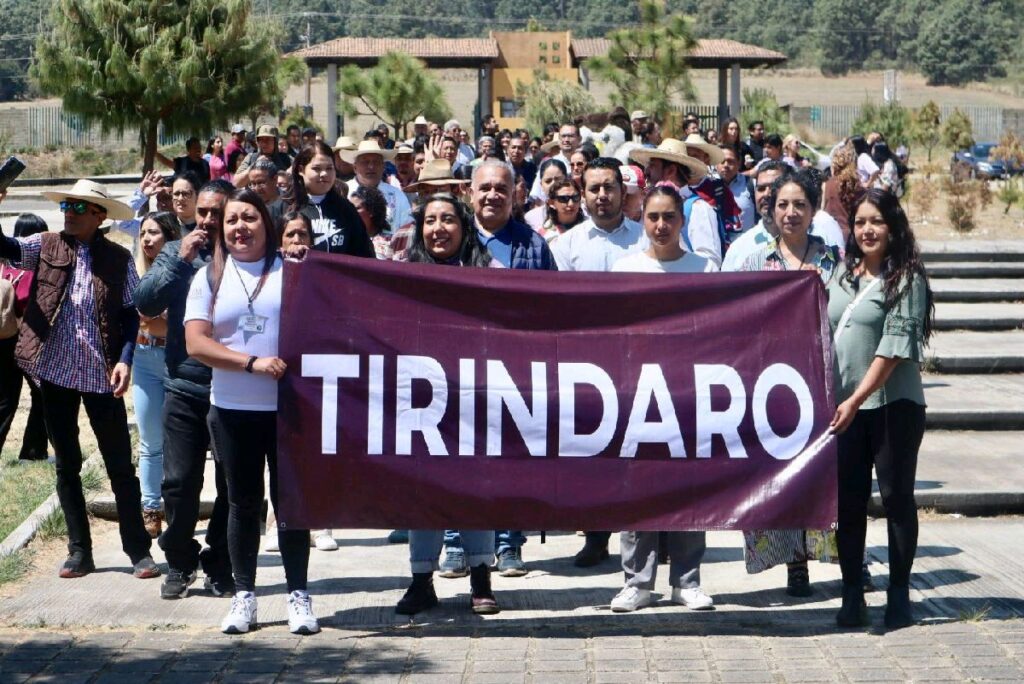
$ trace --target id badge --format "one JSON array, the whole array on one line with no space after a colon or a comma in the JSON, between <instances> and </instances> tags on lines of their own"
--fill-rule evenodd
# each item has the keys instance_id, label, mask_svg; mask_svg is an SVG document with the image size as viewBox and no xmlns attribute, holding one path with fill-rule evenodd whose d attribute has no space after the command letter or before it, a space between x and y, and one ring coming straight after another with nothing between
<instances>
[{"instance_id":1,"label":"id badge","mask_svg":"<svg viewBox=\"0 0 1024 684\"><path fill-rule=\"evenodd\" d=\"M242 317L242 328L243 332L254 334L262 334L265 332L267 317L254 314L247 314Z\"/></svg>"}]
</instances>

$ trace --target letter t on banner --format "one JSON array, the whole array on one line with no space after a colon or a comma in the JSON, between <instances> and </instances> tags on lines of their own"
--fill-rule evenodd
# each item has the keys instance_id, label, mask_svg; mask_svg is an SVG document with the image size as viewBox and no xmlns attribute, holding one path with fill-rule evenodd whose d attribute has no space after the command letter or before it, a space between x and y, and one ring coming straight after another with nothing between
<instances>
[{"instance_id":1,"label":"letter t on banner","mask_svg":"<svg viewBox=\"0 0 1024 684\"><path fill-rule=\"evenodd\" d=\"M338 355L330 354L302 354L302 377L318 377L323 379L321 423L321 453L326 454L337 454L338 392L338 379L343 378L359 378L359 356L347 354Z\"/></svg>"}]
</instances>

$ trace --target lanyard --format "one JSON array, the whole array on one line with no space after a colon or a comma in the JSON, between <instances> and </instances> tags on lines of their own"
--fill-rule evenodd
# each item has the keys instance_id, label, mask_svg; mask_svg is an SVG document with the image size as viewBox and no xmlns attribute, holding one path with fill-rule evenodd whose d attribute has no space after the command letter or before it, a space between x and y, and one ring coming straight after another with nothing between
<instances>
[{"instance_id":1,"label":"lanyard","mask_svg":"<svg viewBox=\"0 0 1024 684\"><path fill-rule=\"evenodd\" d=\"M252 294L250 294L243 280L240 272L234 259L232 257L231 262L241 286L246 295L248 303L248 308L251 314L254 312L253 302L257 298L261 291L265 276L265 274L261 276L256 288Z\"/></svg>"},{"instance_id":2,"label":"lanyard","mask_svg":"<svg viewBox=\"0 0 1024 684\"><path fill-rule=\"evenodd\" d=\"M882 277L878 276L865 286L851 302L844 311L837 325L833 340L833 345L837 344L847 326L853 311L856 307L871 291L876 285L880 284Z\"/></svg>"}]
</instances>

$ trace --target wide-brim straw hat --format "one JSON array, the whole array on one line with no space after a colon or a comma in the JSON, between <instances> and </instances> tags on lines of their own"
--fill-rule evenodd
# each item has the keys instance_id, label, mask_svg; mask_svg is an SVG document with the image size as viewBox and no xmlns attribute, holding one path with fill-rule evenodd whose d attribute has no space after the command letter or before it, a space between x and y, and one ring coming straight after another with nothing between
<instances>
[{"instance_id":1,"label":"wide-brim straw hat","mask_svg":"<svg viewBox=\"0 0 1024 684\"><path fill-rule=\"evenodd\" d=\"M699 134L692 133L683 141L687 147L691 147L699 149L708 155L710 160L710 165L717 165L723 161L724 155L721 149L715 144L706 142Z\"/></svg>"},{"instance_id":2,"label":"wide-brim straw hat","mask_svg":"<svg viewBox=\"0 0 1024 684\"><path fill-rule=\"evenodd\" d=\"M135 216L135 212L130 206L112 198L104 185L86 179L82 179L77 181L70 191L63 192L59 191L51 191L43 192L42 196L46 199L58 202L69 200L82 200L103 207L107 213L107 218L114 220L129 220Z\"/></svg>"},{"instance_id":3,"label":"wide-brim straw hat","mask_svg":"<svg viewBox=\"0 0 1024 684\"><path fill-rule=\"evenodd\" d=\"M340 136L336 141L332 149L336 152L347 150L353 150L357 149L357 142L350 136Z\"/></svg>"},{"instance_id":4,"label":"wide-brim straw hat","mask_svg":"<svg viewBox=\"0 0 1024 684\"><path fill-rule=\"evenodd\" d=\"M341 150L339 154L342 160L350 164L355 164L359 156L371 154L379 155L385 160L393 160L396 154L394 150L390 150L380 147L379 142L375 139L361 140L354 150Z\"/></svg>"},{"instance_id":5,"label":"wide-brim straw hat","mask_svg":"<svg viewBox=\"0 0 1024 684\"><path fill-rule=\"evenodd\" d=\"M467 185L470 181L456 178L452 176L451 166L447 160L441 159L435 159L425 163L420 172L417 182L406 186L405 190L408 192L419 192L423 186Z\"/></svg>"},{"instance_id":6,"label":"wide-brim straw hat","mask_svg":"<svg viewBox=\"0 0 1024 684\"><path fill-rule=\"evenodd\" d=\"M697 177L704 177L708 171L707 165L702 161L690 156L686 152L686 143L677 139L665 138L657 148L638 148L630 151L629 158L646 167L651 158L656 158L683 165L689 169Z\"/></svg>"},{"instance_id":7,"label":"wide-brim straw hat","mask_svg":"<svg viewBox=\"0 0 1024 684\"><path fill-rule=\"evenodd\" d=\"M560 136L557 132L553 134L553 138L548 142L541 145L540 149L543 153L549 154L560 149Z\"/></svg>"}]
</instances>

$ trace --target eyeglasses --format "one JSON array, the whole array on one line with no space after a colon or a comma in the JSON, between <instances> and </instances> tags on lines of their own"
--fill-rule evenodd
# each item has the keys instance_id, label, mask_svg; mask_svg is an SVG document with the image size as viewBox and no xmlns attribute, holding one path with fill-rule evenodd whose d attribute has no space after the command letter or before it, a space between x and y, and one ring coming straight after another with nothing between
<instances>
[{"instance_id":1,"label":"eyeglasses","mask_svg":"<svg viewBox=\"0 0 1024 684\"><path fill-rule=\"evenodd\" d=\"M570 195L557 196L553 197L554 200L562 204L574 203L578 203L580 200L580 194L574 194Z\"/></svg>"},{"instance_id":2,"label":"eyeglasses","mask_svg":"<svg viewBox=\"0 0 1024 684\"><path fill-rule=\"evenodd\" d=\"M75 201L73 202L64 200L59 203L59 208L62 213L72 212L77 215L83 215L87 213L91 205L89 202L83 201Z\"/></svg>"}]
</instances>

